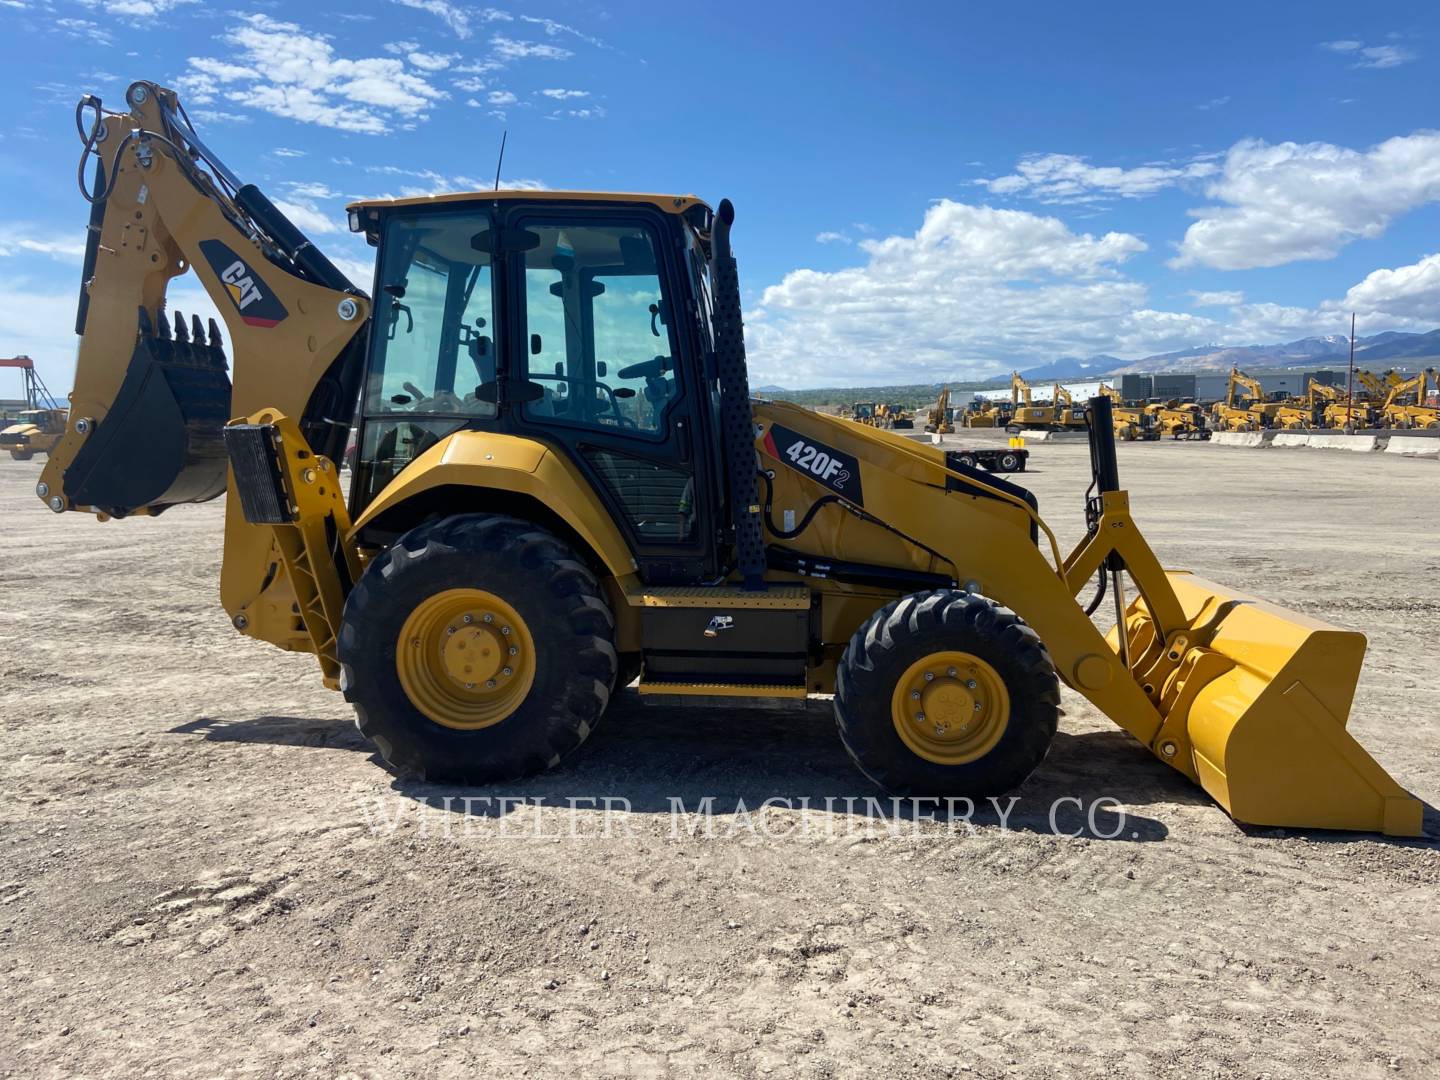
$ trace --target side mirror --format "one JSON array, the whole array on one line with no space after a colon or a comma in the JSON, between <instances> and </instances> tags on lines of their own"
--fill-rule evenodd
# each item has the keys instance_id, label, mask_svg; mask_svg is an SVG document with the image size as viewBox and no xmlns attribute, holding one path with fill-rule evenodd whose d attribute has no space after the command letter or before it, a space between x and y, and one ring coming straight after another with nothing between
<instances>
[{"instance_id":1,"label":"side mirror","mask_svg":"<svg viewBox=\"0 0 1440 1080\"><path fill-rule=\"evenodd\" d=\"M601 378L605 378L607 374L607 366L605 362L597 362L596 369L597 377Z\"/></svg>"},{"instance_id":2,"label":"side mirror","mask_svg":"<svg viewBox=\"0 0 1440 1080\"><path fill-rule=\"evenodd\" d=\"M541 335L533 333L530 336L530 350L532 355L539 355L543 349Z\"/></svg>"}]
</instances>

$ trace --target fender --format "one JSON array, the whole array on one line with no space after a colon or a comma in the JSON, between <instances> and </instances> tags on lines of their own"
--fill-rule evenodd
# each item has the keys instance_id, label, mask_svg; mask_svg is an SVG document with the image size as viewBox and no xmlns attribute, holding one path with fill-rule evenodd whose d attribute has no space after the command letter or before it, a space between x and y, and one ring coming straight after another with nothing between
<instances>
[{"instance_id":1,"label":"fender","mask_svg":"<svg viewBox=\"0 0 1440 1080\"><path fill-rule=\"evenodd\" d=\"M423 492L451 485L472 490L494 489L527 495L543 503L569 525L602 560L611 577L622 580L636 573L637 567L626 542L593 487L568 459L551 451L541 440L484 431L465 430L452 433L415 459L378 494L354 523L351 539L368 524Z\"/></svg>"}]
</instances>

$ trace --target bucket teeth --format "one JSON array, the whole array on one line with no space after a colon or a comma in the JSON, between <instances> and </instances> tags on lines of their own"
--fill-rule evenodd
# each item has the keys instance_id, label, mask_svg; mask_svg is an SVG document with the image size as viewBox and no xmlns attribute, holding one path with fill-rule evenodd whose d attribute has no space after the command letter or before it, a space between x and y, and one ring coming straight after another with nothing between
<instances>
[{"instance_id":1,"label":"bucket teeth","mask_svg":"<svg viewBox=\"0 0 1440 1080\"><path fill-rule=\"evenodd\" d=\"M205 341L205 332L198 315L191 314L191 340L198 345L204 345Z\"/></svg>"},{"instance_id":2,"label":"bucket teeth","mask_svg":"<svg viewBox=\"0 0 1440 1080\"><path fill-rule=\"evenodd\" d=\"M170 341L172 337L169 321L164 316L162 311L160 318L156 322L157 335L161 340Z\"/></svg>"},{"instance_id":3,"label":"bucket teeth","mask_svg":"<svg viewBox=\"0 0 1440 1080\"><path fill-rule=\"evenodd\" d=\"M223 344L218 326L214 319L210 318L208 321L208 336L210 346L215 349L223 349Z\"/></svg>"},{"instance_id":4,"label":"bucket teeth","mask_svg":"<svg viewBox=\"0 0 1440 1080\"><path fill-rule=\"evenodd\" d=\"M139 333L141 337L146 338L153 336L154 332L152 321L148 312L144 306L138 307L138 323Z\"/></svg>"},{"instance_id":5,"label":"bucket teeth","mask_svg":"<svg viewBox=\"0 0 1440 1080\"><path fill-rule=\"evenodd\" d=\"M188 343L190 339L186 320L181 312L176 311L174 315L174 338L176 342L183 343Z\"/></svg>"}]
</instances>

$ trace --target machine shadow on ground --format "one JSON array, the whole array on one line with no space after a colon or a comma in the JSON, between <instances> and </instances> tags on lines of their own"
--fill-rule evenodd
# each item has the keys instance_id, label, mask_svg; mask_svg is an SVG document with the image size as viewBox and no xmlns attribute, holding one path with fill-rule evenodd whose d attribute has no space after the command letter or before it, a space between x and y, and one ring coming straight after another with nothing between
<instances>
[{"instance_id":1,"label":"machine shadow on ground","mask_svg":"<svg viewBox=\"0 0 1440 1080\"><path fill-rule=\"evenodd\" d=\"M435 810L499 818L527 802L564 807L573 799L581 806L612 804L632 813L669 815L713 797L716 813L734 813L741 804L752 813L768 799L788 800L791 806L847 817L883 816L898 821L946 817L944 804L892 802L858 772L839 741L828 702L810 701L806 707L776 708L675 707L643 703L638 694L629 690L617 694L601 725L581 749L557 769L516 782L471 787L394 777L394 792ZM1206 804L1206 798L1119 731L1061 733L1056 736L1047 759L1019 792L1015 804L1003 796L996 805L979 799L968 820L978 827L1003 825L1008 830L1141 842L1165 840L1170 832L1160 820L1137 813L1137 808ZM197 735L209 741L305 747L368 753L377 767L385 764L349 721L269 715L243 720L197 719L170 729L170 734Z\"/></svg>"}]
</instances>

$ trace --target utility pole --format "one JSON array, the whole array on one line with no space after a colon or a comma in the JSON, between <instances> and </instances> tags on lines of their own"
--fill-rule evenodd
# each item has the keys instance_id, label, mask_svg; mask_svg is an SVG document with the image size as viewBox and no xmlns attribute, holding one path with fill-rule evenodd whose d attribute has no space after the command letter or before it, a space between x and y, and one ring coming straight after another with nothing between
<instances>
[{"instance_id":1,"label":"utility pole","mask_svg":"<svg viewBox=\"0 0 1440 1080\"><path fill-rule=\"evenodd\" d=\"M1347 403L1346 422L1344 428L1345 434L1353 434L1355 430L1353 414L1354 353L1355 345L1355 313L1352 311L1352 322L1349 346L1349 364L1347 384Z\"/></svg>"}]
</instances>

